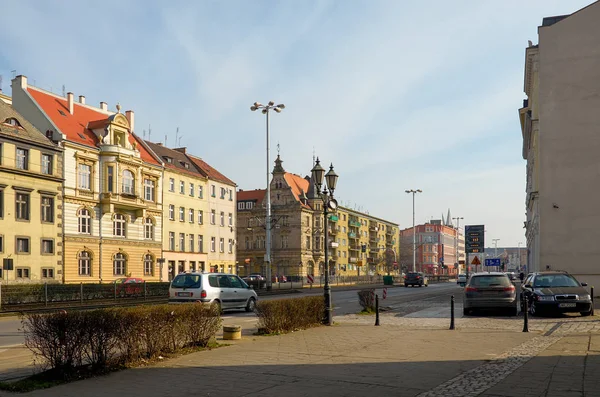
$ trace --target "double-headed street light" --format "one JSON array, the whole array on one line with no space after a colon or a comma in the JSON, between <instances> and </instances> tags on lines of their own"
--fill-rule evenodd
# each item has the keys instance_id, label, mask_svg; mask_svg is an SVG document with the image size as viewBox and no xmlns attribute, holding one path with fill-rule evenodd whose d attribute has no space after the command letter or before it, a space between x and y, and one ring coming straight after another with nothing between
<instances>
[{"instance_id":1,"label":"double-headed street light","mask_svg":"<svg viewBox=\"0 0 600 397\"><path fill-rule=\"evenodd\" d=\"M455 266L457 275L459 274L460 261L459 250L459 245L460 225L460 221L465 219L463 218L465 217L454 217L451 219L456 221L456 237L455 239L456 243L455 254L456 258L456 262Z\"/></svg>"},{"instance_id":2,"label":"double-headed street light","mask_svg":"<svg viewBox=\"0 0 600 397\"><path fill-rule=\"evenodd\" d=\"M312 177L315 183L317 192L323 203L324 224L325 236L324 248L325 262L325 272L324 295L325 304L324 325L333 325L333 309L331 295L331 289L329 283L329 269L328 238L328 211L335 212L337 208L337 202L333 197L334 191L336 187L338 176L335 172L331 163L329 171L325 175L325 169L321 166L318 157L315 164L311 171ZM325 177L326 185L322 184Z\"/></svg>"},{"instance_id":3,"label":"double-headed street light","mask_svg":"<svg viewBox=\"0 0 600 397\"><path fill-rule=\"evenodd\" d=\"M266 217L265 221L266 237L266 250L264 259L266 264L266 286L267 290L271 290L271 244L272 240L271 233L271 208L270 185L270 160L269 155L270 151L269 128L269 115L271 109L278 113L279 113L286 108L284 104L275 105L275 102L271 101L266 105L256 102L250 107L251 111L262 109L262 113L266 115L266 165L267 163L266 176L267 189L266 196L267 200L266 207Z\"/></svg>"},{"instance_id":4,"label":"double-headed street light","mask_svg":"<svg viewBox=\"0 0 600 397\"><path fill-rule=\"evenodd\" d=\"M408 190L404 191L408 194L412 193L413 215L413 267L412 271L416 273L416 239L415 218L415 194L419 193L423 193L421 189L410 189L412 190Z\"/></svg>"}]
</instances>

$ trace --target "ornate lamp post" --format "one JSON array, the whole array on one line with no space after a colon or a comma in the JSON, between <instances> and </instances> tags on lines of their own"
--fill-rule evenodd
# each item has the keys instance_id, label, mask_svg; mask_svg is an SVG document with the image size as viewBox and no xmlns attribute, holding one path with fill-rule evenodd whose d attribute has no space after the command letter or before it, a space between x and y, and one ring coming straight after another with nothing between
<instances>
[{"instance_id":1,"label":"ornate lamp post","mask_svg":"<svg viewBox=\"0 0 600 397\"><path fill-rule=\"evenodd\" d=\"M328 237L328 214L337 210L337 202L333 197L334 191L336 187L338 176L335 172L332 163L326 175L325 170L320 164L318 157L315 164L311 171L312 177L315 182L317 192L323 203L324 224L325 236L324 252L325 258L325 270L324 297L325 302L324 325L333 325L331 289L329 283L329 268ZM324 176L326 181L326 185L323 184Z\"/></svg>"}]
</instances>

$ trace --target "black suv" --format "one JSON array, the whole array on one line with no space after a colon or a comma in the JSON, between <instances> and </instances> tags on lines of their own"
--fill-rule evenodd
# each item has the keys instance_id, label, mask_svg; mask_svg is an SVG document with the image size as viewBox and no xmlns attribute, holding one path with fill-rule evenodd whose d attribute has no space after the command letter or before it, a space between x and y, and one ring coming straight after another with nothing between
<instances>
[{"instance_id":1,"label":"black suv","mask_svg":"<svg viewBox=\"0 0 600 397\"><path fill-rule=\"evenodd\" d=\"M420 272L409 272L405 275L404 279L404 283L405 287L408 287L408 285L414 286L416 285L420 287L424 285L424 286L428 286L428 280L426 276L422 273Z\"/></svg>"},{"instance_id":2,"label":"black suv","mask_svg":"<svg viewBox=\"0 0 600 397\"><path fill-rule=\"evenodd\" d=\"M529 313L533 315L550 312L557 313L574 312L578 312L583 316L594 315L593 303L589 292L584 288L588 284L578 282L574 277L566 272L556 271L547 271L545 272L538 272L529 274L522 283L520 297L522 312L524 309L524 302L526 298L529 309Z\"/></svg>"}]
</instances>

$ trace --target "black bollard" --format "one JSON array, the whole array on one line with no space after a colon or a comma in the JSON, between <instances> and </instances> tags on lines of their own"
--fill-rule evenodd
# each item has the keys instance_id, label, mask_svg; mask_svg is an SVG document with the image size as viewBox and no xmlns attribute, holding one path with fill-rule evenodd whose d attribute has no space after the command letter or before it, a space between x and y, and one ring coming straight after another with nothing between
<instances>
[{"instance_id":1,"label":"black bollard","mask_svg":"<svg viewBox=\"0 0 600 397\"><path fill-rule=\"evenodd\" d=\"M379 326L380 325L379 316L379 303L378 294L376 294L375 297L375 301L376 319L375 326Z\"/></svg>"},{"instance_id":2,"label":"black bollard","mask_svg":"<svg viewBox=\"0 0 600 397\"><path fill-rule=\"evenodd\" d=\"M527 297L524 297L523 307L524 309L524 324L522 333L523 332L529 332L528 327L528 301Z\"/></svg>"},{"instance_id":3,"label":"black bollard","mask_svg":"<svg viewBox=\"0 0 600 397\"><path fill-rule=\"evenodd\" d=\"M455 302L455 298L453 294L451 297L451 315L450 330L454 330L455 328L455 308L454 310Z\"/></svg>"}]
</instances>

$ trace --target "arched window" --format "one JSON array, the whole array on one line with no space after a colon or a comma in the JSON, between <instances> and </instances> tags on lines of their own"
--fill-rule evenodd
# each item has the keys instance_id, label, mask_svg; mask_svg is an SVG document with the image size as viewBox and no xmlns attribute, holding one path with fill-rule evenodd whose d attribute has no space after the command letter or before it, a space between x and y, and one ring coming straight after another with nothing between
<instances>
[{"instance_id":1,"label":"arched window","mask_svg":"<svg viewBox=\"0 0 600 397\"><path fill-rule=\"evenodd\" d=\"M134 184L135 182L134 177L132 172L128 170L124 170L123 172L122 183L122 193L127 194L133 195L134 193Z\"/></svg>"},{"instance_id":2,"label":"arched window","mask_svg":"<svg viewBox=\"0 0 600 397\"><path fill-rule=\"evenodd\" d=\"M153 240L154 238L154 225L153 221L150 217L146 217L144 221L144 231L145 239L148 239Z\"/></svg>"},{"instance_id":3,"label":"arched window","mask_svg":"<svg viewBox=\"0 0 600 397\"><path fill-rule=\"evenodd\" d=\"M144 257L144 275L147 276L151 276L153 275L154 263L154 259L152 255L147 253Z\"/></svg>"},{"instance_id":4,"label":"arched window","mask_svg":"<svg viewBox=\"0 0 600 397\"><path fill-rule=\"evenodd\" d=\"M85 208L83 208L78 211L77 217L78 215L78 232L84 234L91 234L91 215L89 210Z\"/></svg>"},{"instance_id":5,"label":"arched window","mask_svg":"<svg viewBox=\"0 0 600 397\"><path fill-rule=\"evenodd\" d=\"M78 265L79 275L82 276L90 276L91 274L91 266L92 262L91 255L88 251L83 251L78 254Z\"/></svg>"},{"instance_id":6,"label":"arched window","mask_svg":"<svg viewBox=\"0 0 600 397\"><path fill-rule=\"evenodd\" d=\"M113 220L113 235L117 237L126 237L126 219L125 215L121 214L115 214Z\"/></svg>"},{"instance_id":7,"label":"arched window","mask_svg":"<svg viewBox=\"0 0 600 397\"><path fill-rule=\"evenodd\" d=\"M127 262L125 255L121 253L118 253L114 255L113 262L113 271L115 276L121 276L125 275Z\"/></svg>"}]
</instances>

